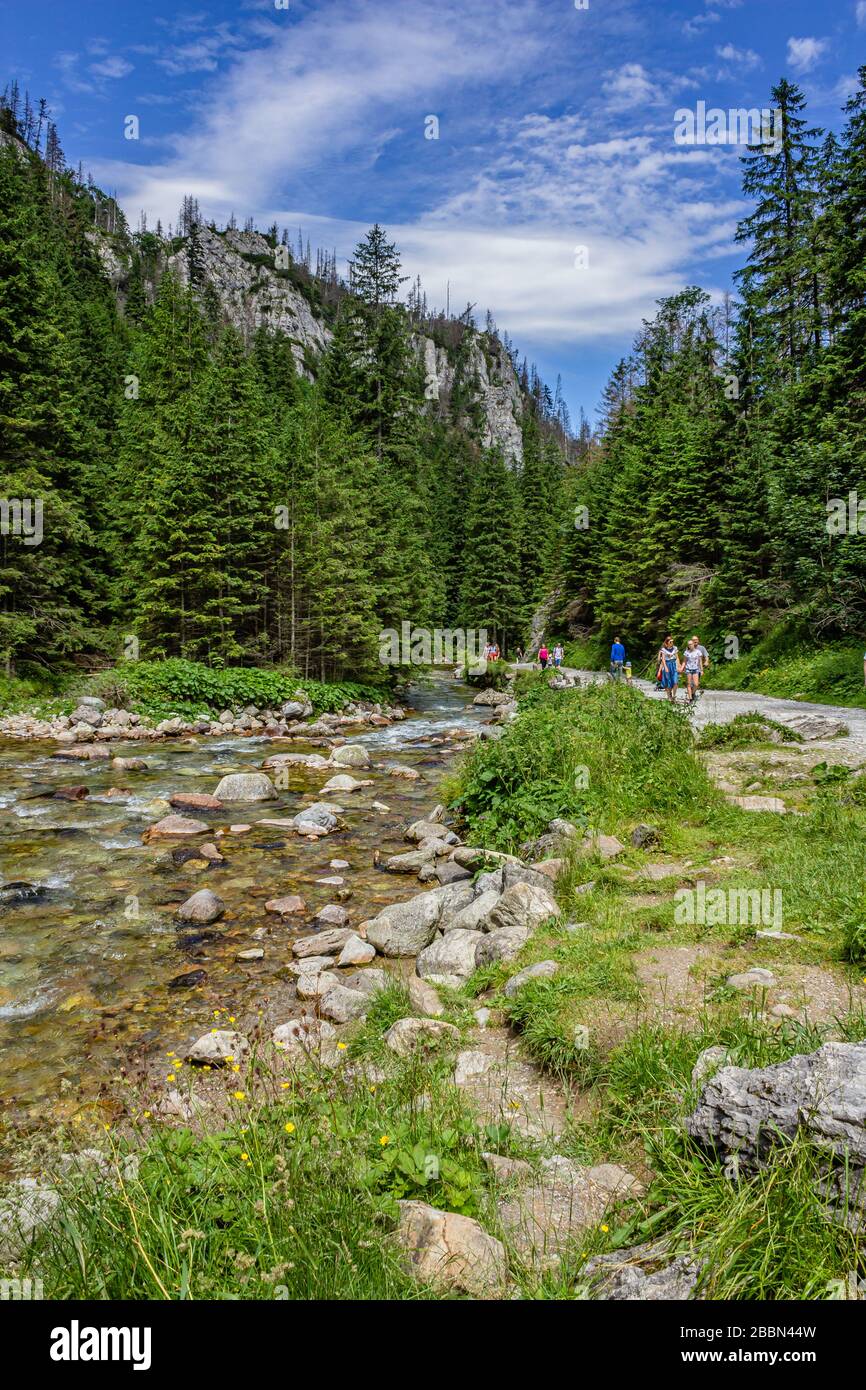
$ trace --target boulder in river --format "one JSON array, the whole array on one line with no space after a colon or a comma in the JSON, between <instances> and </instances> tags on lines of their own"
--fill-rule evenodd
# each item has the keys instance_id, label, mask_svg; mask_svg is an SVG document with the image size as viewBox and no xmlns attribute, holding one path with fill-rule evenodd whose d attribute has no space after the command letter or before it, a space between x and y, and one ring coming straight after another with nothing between
<instances>
[{"instance_id":1,"label":"boulder in river","mask_svg":"<svg viewBox=\"0 0 866 1390\"><path fill-rule=\"evenodd\" d=\"M347 927L337 927L294 941L292 949L294 955L300 959L306 956L327 955L335 955L341 952L347 941L354 933Z\"/></svg>"},{"instance_id":2,"label":"boulder in river","mask_svg":"<svg viewBox=\"0 0 866 1390\"><path fill-rule=\"evenodd\" d=\"M330 763L335 766L345 767L368 768L371 764L370 756L365 746L358 744L345 744L334 749L330 757Z\"/></svg>"},{"instance_id":3,"label":"boulder in river","mask_svg":"<svg viewBox=\"0 0 866 1390\"><path fill-rule=\"evenodd\" d=\"M54 799L60 799L72 801L78 801L87 798L89 794L89 790L84 784L79 784L59 788L53 794Z\"/></svg>"},{"instance_id":4,"label":"boulder in river","mask_svg":"<svg viewBox=\"0 0 866 1390\"><path fill-rule=\"evenodd\" d=\"M351 793L373 784L371 779L358 780L348 774L340 774L332 777L320 790L320 795L328 795L334 793Z\"/></svg>"},{"instance_id":5,"label":"boulder in river","mask_svg":"<svg viewBox=\"0 0 866 1390\"><path fill-rule=\"evenodd\" d=\"M195 893L178 908L177 916L182 922L208 925L218 920L224 913L227 905L213 892L209 889L203 888Z\"/></svg>"},{"instance_id":6,"label":"boulder in river","mask_svg":"<svg viewBox=\"0 0 866 1390\"><path fill-rule=\"evenodd\" d=\"M178 815L169 815L156 822L145 831L143 838L146 843L153 838L166 837L170 838L190 836L208 833L209 828L206 823L198 820Z\"/></svg>"},{"instance_id":7,"label":"boulder in river","mask_svg":"<svg viewBox=\"0 0 866 1390\"><path fill-rule=\"evenodd\" d=\"M292 824L303 832L306 826L319 833L329 833L337 828L337 817L327 804L319 802L302 809L292 820Z\"/></svg>"},{"instance_id":8,"label":"boulder in river","mask_svg":"<svg viewBox=\"0 0 866 1390\"><path fill-rule=\"evenodd\" d=\"M295 893L278 898L269 900L265 904L265 911L284 916L306 911L306 905L304 899Z\"/></svg>"},{"instance_id":9,"label":"boulder in river","mask_svg":"<svg viewBox=\"0 0 866 1390\"><path fill-rule=\"evenodd\" d=\"M130 757L116 756L112 758L112 766L121 770L134 771L146 771L148 767L147 763L144 759L137 757Z\"/></svg>"},{"instance_id":10,"label":"boulder in river","mask_svg":"<svg viewBox=\"0 0 866 1390\"><path fill-rule=\"evenodd\" d=\"M219 811L223 809L223 804L217 797L199 793L175 793L168 798L169 804L176 809L194 811Z\"/></svg>"},{"instance_id":11,"label":"boulder in river","mask_svg":"<svg viewBox=\"0 0 866 1390\"><path fill-rule=\"evenodd\" d=\"M319 910L315 916L315 923L320 926L333 927L344 927L348 920L349 914L347 909L337 904L328 904Z\"/></svg>"},{"instance_id":12,"label":"boulder in river","mask_svg":"<svg viewBox=\"0 0 866 1390\"><path fill-rule=\"evenodd\" d=\"M217 800L231 802L256 802L275 799L277 794L271 780L263 772L228 774L221 779L214 793Z\"/></svg>"}]
</instances>

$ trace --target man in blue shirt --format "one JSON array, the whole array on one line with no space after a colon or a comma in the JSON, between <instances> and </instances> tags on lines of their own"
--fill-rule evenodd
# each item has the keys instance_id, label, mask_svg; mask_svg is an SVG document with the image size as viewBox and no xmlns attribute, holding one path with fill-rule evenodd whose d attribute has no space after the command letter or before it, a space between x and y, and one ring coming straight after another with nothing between
<instances>
[{"instance_id":1,"label":"man in blue shirt","mask_svg":"<svg viewBox=\"0 0 866 1390\"><path fill-rule=\"evenodd\" d=\"M610 674L614 680L620 680L623 673L623 669L626 659L626 651L624 646L620 641L619 637L615 637L611 647L610 658Z\"/></svg>"}]
</instances>

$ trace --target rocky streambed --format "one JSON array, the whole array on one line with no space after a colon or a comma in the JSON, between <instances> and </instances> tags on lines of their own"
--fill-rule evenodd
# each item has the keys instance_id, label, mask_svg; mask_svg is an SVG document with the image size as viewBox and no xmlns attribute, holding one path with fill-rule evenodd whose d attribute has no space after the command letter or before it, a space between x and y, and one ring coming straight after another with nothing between
<instances>
[{"instance_id":1,"label":"rocky streambed","mask_svg":"<svg viewBox=\"0 0 866 1390\"><path fill-rule=\"evenodd\" d=\"M291 942L367 922L387 904L419 894L416 872L382 872L385 861L413 850L403 837L407 826L436 806L436 786L454 753L478 732L491 710L471 704L470 689L446 678L414 691L407 717L324 718L283 733L244 729L244 738L208 731L127 743L112 734L110 750L97 738L0 742L0 1049L0 1103L8 1121L72 1118L87 1104L104 1104L116 1078L148 1065L182 1037L195 1037L220 1009L221 1017L283 1019L301 1011ZM101 749L97 756L69 758L79 750Z\"/></svg>"}]
</instances>

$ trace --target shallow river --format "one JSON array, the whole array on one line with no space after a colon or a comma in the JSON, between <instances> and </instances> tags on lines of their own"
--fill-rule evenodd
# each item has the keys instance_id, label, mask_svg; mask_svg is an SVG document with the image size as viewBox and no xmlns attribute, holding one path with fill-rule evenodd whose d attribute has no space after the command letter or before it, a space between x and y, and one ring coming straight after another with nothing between
<instances>
[{"instance_id":1,"label":"shallow river","mask_svg":"<svg viewBox=\"0 0 866 1390\"><path fill-rule=\"evenodd\" d=\"M213 792L220 778L228 772L257 770L267 755L290 750L324 752L300 740L209 738L153 743L112 743L112 754L145 757L147 772L120 771L105 762L75 763L52 759L53 744L0 742L0 900L0 996L0 1116L13 1123L70 1117L121 1069L182 1043L208 1027L215 1007L247 1015L290 992L285 967L292 941L321 907L338 899L338 889L315 881L341 873L352 924L371 916L381 905L420 891L415 877L387 875L373 867L373 849L394 853L409 848L402 839L406 824L433 807L437 783L452 761L439 739L450 730L486 719L490 711L466 708L473 691L447 680L412 690L409 719L346 739L367 745L375 767L368 771L346 770L374 785L330 798L343 806L346 827L313 843L287 830L255 826L262 819L293 815L313 800L334 772L289 768L289 787L273 801L200 814L213 832L240 821L254 826L250 833L215 838L226 863L203 868L201 860L183 863L190 841L141 839L146 827L172 811L165 798L180 792ZM211 928L177 927L176 905L206 885L229 905L224 917ZM304 917L281 919L264 910L267 899L299 892L307 906ZM375 763L402 762L422 774L415 782L388 774ZM89 797L79 802L52 799L57 788L85 783ZM237 953L258 946L266 953L261 961L240 963ZM171 983L195 970L203 973L198 983ZM328 866L333 858L349 860L350 868L336 871ZM113 787L124 795L105 797Z\"/></svg>"}]
</instances>

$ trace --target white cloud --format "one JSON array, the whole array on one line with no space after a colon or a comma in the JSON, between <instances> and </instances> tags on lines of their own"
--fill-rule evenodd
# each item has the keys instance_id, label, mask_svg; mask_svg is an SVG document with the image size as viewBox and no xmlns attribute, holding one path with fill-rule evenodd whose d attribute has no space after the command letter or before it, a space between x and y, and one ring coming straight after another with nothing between
<instances>
[{"instance_id":1,"label":"white cloud","mask_svg":"<svg viewBox=\"0 0 866 1390\"><path fill-rule=\"evenodd\" d=\"M726 63L740 70L749 71L762 65L762 58L752 49L739 49L729 42L715 48L716 55Z\"/></svg>"},{"instance_id":2,"label":"white cloud","mask_svg":"<svg viewBox=\"0 0 866 1390\"><path fill-rule=\"evenodd\" d=\"M613 110L623 110L634 106L655 104L659 99L659 91L650 79L644 67L638 63L625 63L617 71L610 73L602 84L602 90Z\"/></svg>"},{"instance_id":3,"label":"white cloud","mask_svg":"<svg viewBox=\"0 0 866 1390\"><path fill-rule=\"evenodd\" d=\"M112 79L123 78L133 71L133 65L126 60L118 56L110 56L99 62L92 63L89 70L94 76Z\"/></svg>"},{"instance_id":4,"label":"white cloud","mask_svg":"<svg viewBox=\"0 0 866 1390\"><path fill-rule=\"evenodd\" d=\"M795 72L806 72L813 68L820 60L828 48L828 40L811 37L798 38L790 37L787 42L787 60Z\"/></svg>"},{"instance_id":5,"label":"white cloud","mask_svg":"<svg viewBox=\"0 0 866 1390\"><path fill-rule=\"evenodd\" d=\"M858 0L855 11L857 24L861 27L866 27L866 0Z\"/></svg>"}]
</instances>

